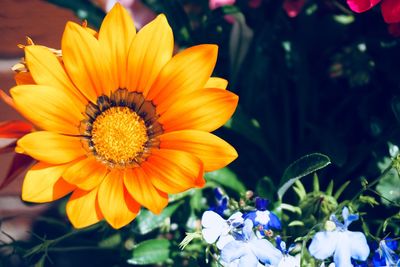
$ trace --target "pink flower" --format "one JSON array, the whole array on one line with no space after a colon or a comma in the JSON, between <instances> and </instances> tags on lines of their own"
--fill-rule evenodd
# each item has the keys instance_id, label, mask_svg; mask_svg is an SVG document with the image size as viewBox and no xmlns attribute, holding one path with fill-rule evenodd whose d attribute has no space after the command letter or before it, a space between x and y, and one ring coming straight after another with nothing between
<instances>
[{"instance_id":1,"label":"pink flower","mask_svg":"<svg viewBox=\"0 0 400 267\"><path fill-rule=\"evenodd\" d=\"M226 5L232 5L237 1L235 0L210 0L209 3L209 7L212 11L213 10Z\"/></svg>"},{"instance_id":2,"label":"pink flower","mask_svg":"<svg viewBox=\"0 0 400 267\"><path fill-rule=\"evenodd\" d=\"M347 0L347 4L349 5L350 9L354 11L354 12L361 13L366 11L372 8L381 2L381 9L383 17L386 23L390 24L393 23L399 23L400 21L400 1L398 0Z\"/></svg>"},{"instance_id":3,"label":"pink flower","mask_svg":"<svg viewBox=\"0 0 400 267\"><path fill-rule=\"evenodd\" d=\"M251 8L257 8L261 6L262 2L262 0L249 0L248 2L248 6Z\"/></svg>"},{"instance_id":4,"label":"pink flower","mask_svg":"<svg viewBox=\"0 0 400 267\"><path fill-rule=\"evenodd\" d=\"M297 16L302 10L305 4L305 0L284 0L283 7L283 8L289 17L293 18Z\"/></svg>"}]
</instances>

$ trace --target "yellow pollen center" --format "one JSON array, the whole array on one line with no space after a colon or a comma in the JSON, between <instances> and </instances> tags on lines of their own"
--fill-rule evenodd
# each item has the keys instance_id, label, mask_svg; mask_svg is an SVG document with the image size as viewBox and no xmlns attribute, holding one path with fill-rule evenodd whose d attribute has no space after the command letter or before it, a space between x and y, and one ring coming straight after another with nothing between
<instances>
[{"instance_id":1,"label":"yellow pollen center","mask_svg":"<svg viewBox=\"0 0 400 267\"><path fill-rule=\"evenodd\" d=\"M98 115L92 125L91 140L98 156L103 159L113 163L124 165L129 163L137 159L143 151L148 138L145 124L142 118L134 111L127 107L112 107Z\"/></svg>"}]
</instances>

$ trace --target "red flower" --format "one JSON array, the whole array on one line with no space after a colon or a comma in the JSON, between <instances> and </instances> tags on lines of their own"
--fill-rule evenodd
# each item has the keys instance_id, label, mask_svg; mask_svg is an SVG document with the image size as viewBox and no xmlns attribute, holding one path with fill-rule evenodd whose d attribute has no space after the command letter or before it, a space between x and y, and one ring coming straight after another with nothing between
<instances>
[{"instance_id":1,"label":"red flower","mask_svg":"<svg viewBox=\"0 0 400 267\"><path fill-rule=\"evenodd\" d=\"M393 23L399 23L400 21L400 1L398 0L347 0L347 4L349 5L350 9L354 11L354 12L361 13L366 11L372 8L380 2L381 2L381 9L383 17L386 23L390 24Z\"/></svg>"}]
</instances>

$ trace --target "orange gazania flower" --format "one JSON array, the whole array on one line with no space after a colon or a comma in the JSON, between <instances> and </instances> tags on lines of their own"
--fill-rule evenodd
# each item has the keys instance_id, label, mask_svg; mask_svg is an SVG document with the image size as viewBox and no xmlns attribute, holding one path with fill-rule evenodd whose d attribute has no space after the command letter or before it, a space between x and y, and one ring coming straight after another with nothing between
<instances>
[{"instance_id":1,"label":"orange gazania flower","mask_svg":"<svg viewBox=\"0 0 400 267\"><path fill-rule=\"evenodd\" d=\"M17 152L28 154L39 162L28 171L23 184L22 199L32 202L49 202L60 198L72 192L66 208L67 214L73 225L78 228L85 227L104 219L114 228L119 228L134 220L142 205L158 215L168 203L168 195L204 185L203 172L215 170L225 166L237 157L236 151L227 143L210 132L222 126L232 115L237 105L238 97L225 89L227 82L220 78L210 77L216 61L217 49L216 45L202 45L191 47L173 56L173 37L171 29L164 15L160 15L137 33L128 12L117 3L104 20L97 35L81 26L68 21L62 39L62 60L58 59L48 48L36 45L24 47L26 64L36 84L16 86L10 90L16 109L43 131L29 133L17 142Z\"/></svg>"}]
</instances>

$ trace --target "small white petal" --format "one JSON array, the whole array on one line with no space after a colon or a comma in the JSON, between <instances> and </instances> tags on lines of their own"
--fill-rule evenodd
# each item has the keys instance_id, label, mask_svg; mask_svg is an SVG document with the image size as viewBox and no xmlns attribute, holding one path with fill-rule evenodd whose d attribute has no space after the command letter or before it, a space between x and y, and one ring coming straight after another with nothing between
<instances>
[{"instance_id":1,"label":"small white petal","mask_svg":"<svg viewBox=\"0 0 400 267\"><path fill-rule=\"evenodd\" d=\"M300 258L296 258L292 256L288 255L285 255L281 260L278 265L278 267L300 267Z\"/></svg>"},{"instance_id":2,"label":"small white petal","mask_svg":"<svg viewBox=\"0 0 400 267\"><path fill-rule=\"evenodd\" d=\"M216 244L218 248L218 249L222 250L226 244L230 243L231 241L235 241L234 240L233 236L229 235L221 235Z\"/></svg>"},{"instance_id":3,"label":"small white petal","mask_svg":"<svg viewBox=\"0 0 400 267\"><path fill-rule=\"evenodd\" d=\"M202 230L202 234L204 239L207 243L212 244L220 237L222 230L221 228L205 228Z\"/></svg>"},{"instance_id":4,"label":"small white petal","mask_svg":"<svg viewBox=\"0 0 400 267\"><path fill-rule=\"evenodd\" d=\"M234 240L234 241L231 242L225 245L221 252L221 260L227 263L231 263L231 262L241 258L242 257L246 254L252 253L250 249L246 247L244 242Z\"/></svg>"},{"instance_id":5,"label":"small white petal","mask_svg":"<svg viewBox=\"0 0 400 267\"><path fill-rule=\"evenodd\" d=\"M315 234L309 247L309 251L312 256L320 260L323 260L333 255L334 252L336 248L338 242L338 236L340 233L336 231L330 232L325 231L323 232L319 232Z\"/></svg>"},{"instance_id":6,"label":"small white petal","mask_svg":"<svg viewBox=\"0 0 400 267\"><path fill-rule=\"evenodd\" d=\"M364 234L360 232L355 232L347 231L344 233L346 233L351 244L350 251L352 259L353 258L356 260L365 261L369 255L370 251L369 247L368 245Z\"/></svg>"},{"instance_id":7,"label":"small white petal","mask_svg":"<svg viewBox=\"0 0 400 267\"><path fill-rule=\"evenodd\" d=\"M201 221L203 227L214 227L212 228L218 227L222 228L222 224L223 225L227 224L225 220L218 214L212 211L207 211L203 213L203 215Z\"/></svg>"},{"instance_id":8,"label":"small white petal","mask_svg":"<svg viewBox=\"0 0 400 267\"><path fill-rule=\"evenodd\" d=\"M237 213L232 214L228 219L229 224L233 226L234 227L236 227L242 224L243 224L244 220L242 216L244 215L240 212L235 212Z\"/></svg>"},{"instance_id":9,"label":"small white petal","mask_svg":"<svg viewBox=\"0 0 400 267\"><path fill-rule=\"evenodd\" d=\"M249 253L240 258L239 262L238 267L258 267L259 265L259 261L255 255L250 253Z\"/></svg>"},{"instance_id":10,"label":"small white petal","mask_svg":"<svg viewBox=\"0 0 400 267\"><path fill-rule=\"evenodd\" d=\"M351 264L350 243L351 241L346 238L344 238L342 237L337 247L333 258L335 265L342 267L353 267L352 262Z\"/></svg>"},{"instance_id":11,"label":"small white petal","mask_svg":"<svg viewBox=\"0 0 400 267\"><path fill-rule=\"evenodd\" d=\"M274 266L278 265L281 260L283 256L281 252L268 241L265 239L252 239L248 244L251 250L261 262L270 264Z\"/></svg>"},{"instance_id":12,"label":"small white petal","mask_svg":"<svg viewBox=\"0 0 400 267\"><path fill-rule=\"evenodd\" d=\"M270 220L269 211L265 210L267 211L256 211L255 221L263 225L269 224L268 223Z\"/></svg>"}]
</instances>

